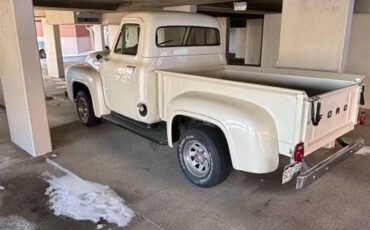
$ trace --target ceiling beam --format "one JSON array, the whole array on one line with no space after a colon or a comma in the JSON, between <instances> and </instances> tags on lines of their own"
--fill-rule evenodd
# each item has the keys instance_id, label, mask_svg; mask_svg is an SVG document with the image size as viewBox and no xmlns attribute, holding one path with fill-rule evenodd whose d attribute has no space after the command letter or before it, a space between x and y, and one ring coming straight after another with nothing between
<instances>
[{"instance_id":1,"label":"ceiling beam","mask_svg":"<svg viewBox=\"0 0 370 230\"><path fill-rule=\"evenodd\" d=\"M228 8L218 7L202 5L197 7L198 11L207 12L215 12L219 13L236 14L245 15L249 14L258 15L262 15L275 13L277 12L265 11L253 10L239 11L234 11L234 9Z\"/></svg>"},{"instance_id":2,"label":"ceiling beam","mask_svg":"<svg viewBox=\"0 0 370 230\"><path fill-rule=\"evenodd\" d=\"M118 1L117 3L111 2L107 2L99 1L101 2L91 1L77 1L79 0L74 1L70 1L62 0L58 1L52 0L33 0L34 6L38 7L59 8L63 8L72 9L70 8L77 9L81 9L102 10L107 10L112 11L110 10L115 10L119 7L120 3Z\"/></svg>"}]
</instances>

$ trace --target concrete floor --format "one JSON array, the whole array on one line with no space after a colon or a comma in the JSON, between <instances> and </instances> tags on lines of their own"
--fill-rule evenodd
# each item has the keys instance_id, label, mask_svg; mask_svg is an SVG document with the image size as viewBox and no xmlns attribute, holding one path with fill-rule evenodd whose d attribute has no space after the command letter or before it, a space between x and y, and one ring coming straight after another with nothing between
<instances>
[{"instance_id":1,"label":"concrete floor","mask_svg":"<svg viewBox=\"0 0 370 230\"><path fill-rule=\"evenodd\" d=\"M280 182L284 158L277 172L264 175L256 175L233 171L228 179L220 185L209 189L201 189L188 182L182 174L177 162L176 151L165 146L160 146L104 121L100 126L89 128L85 127L78 122L74 122L51 129L53 146L58 156L55 161L84 179L103 184L108 185L127 201L137 216L126 229L296 229L370 229L370 188L368 178L370 174L370 155L355 155L337 167L314 184L302 191L295 191L293 182L282 186ZM23 230L25 226L32 225L39 229L95 229L96 225L87 221L76 221L69 218L56 217L48 208L47 198L44 194L47 184L40 175L50 168L43 157L33 159L10 142L4 110L0 108L0 184L6 188L0 191L0 228L4 230L8 219L16 219ZM352 139L361 135L367 137L368 144L370 141L369 126L359 127L345 139ZM322 157L327 150L321 150L313 158ZM106 225L105 228L117 229L114 225ZM10 229L16 229L13 224Z\"/></svg>"},{"instance_id":2,"label":"concrete floor","mask_svg":"<svg viewBox=\"0 0 370 230\"><path fill-rule=\"evenodd\" d=\"M75 104L66 98L64 94L66 90L65 80L64 78L48 77L47 72L46 59L41 59L40 62L42 70L45 96L48 115L48 119L50 128L58 127L59 126L73 122L78 121L78 117L75 108ZM86 58L86 55L79 56L65 57L63 59L65 67L75 63L83 63Z\"/></svg>"},{"instance_id":3,"label":"concrete floor","mask_svg":"<svg viewBox=\"0 0 370 230\"><path fill-rule=\"evenodd\" d=\"M46 104L48 116L49 126L51 128L57 127L66 124L80 120L79 119L76 110L75 103L66 98L64 94L65 90L66 91L64 79L53 78L44 75L44 84Z\"/></svg>"}]
</instances>

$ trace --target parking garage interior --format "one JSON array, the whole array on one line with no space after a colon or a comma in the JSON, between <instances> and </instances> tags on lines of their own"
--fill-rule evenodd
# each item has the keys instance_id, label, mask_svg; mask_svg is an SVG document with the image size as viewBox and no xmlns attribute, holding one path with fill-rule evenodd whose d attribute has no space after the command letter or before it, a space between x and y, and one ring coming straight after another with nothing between
<instances>
[{"instance_id":1,"label":"parking garage interior","mask_svg":"<svg viewBox=\"0 0 370 230\"><path fill-rule=\"evenodd\" d=\"M251 0L240 2L220 0L183 0L179 1L115 0L2 0L0 4L0 49L2 54L0 68L0 229L298 229L370 229L370 205L368 177L370 173L370 128L369 123L370 91L366 90L364 96L365 102L358 113L368 120L357 124L354 129L342 138L349 143L363 136L366 146L313 184L301 191L295 190L294 183L281 184L281 175L289 159L279 157L279 167L275 172L264 174L254 174L233 170L226 181L215 187L205 189L194 186L182 175L175 149L160 145L106 121L95 127L87 127L80 123L75 103L66 96L65 70L73 64L84 63L90 53L112 49L120 27L122 17L136 11L174 11L205 14L216 18L221 27L221 37L224 41L227 64L260 68L283 68L365 75L365 89L370 89L368 77L370 73L370 2L366 0L341 0L337 1L317 0L308 3L304 0ZM322 148L309 156L307 161L312 163L318 162L341 148L337 144L332 148ZM73 194L78 194L77 188L85 188L82 201L73 200ZM78 202L82 203L76 210L73 204ZM62 187L66 189L59 193L55 192ZM64 200L57 205L55 199Z\"/></svg>"}]
</instances>

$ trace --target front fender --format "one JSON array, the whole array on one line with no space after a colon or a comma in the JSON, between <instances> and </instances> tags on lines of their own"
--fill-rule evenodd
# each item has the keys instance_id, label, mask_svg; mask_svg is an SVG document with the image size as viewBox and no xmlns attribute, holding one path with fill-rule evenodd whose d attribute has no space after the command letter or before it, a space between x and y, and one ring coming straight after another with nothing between
<instances>
[{"instance_id":1,"label":"front fender","mask_svg":"<svg viewBox=\"0 0 370 230\"><path fill-rule=\"evenodd\" d=\"M66 80L68 95L71 100L75 100L74 95L78 92L73 92L73 84L77 82L82 84L86 86L89 90L92 99L95 116L100 117L105 114L109 114L111 112L106 105L104 99L103 87L101 78L99 73L95 69L90 66L86 64L76 64L68 67L66 71Z\"/></svg>"},{"instance_id":2,"label":"front fender","mask_svg":"<svg viewBox=\"0 0 370 230\"><path fill-rule=\"evenodd\" d=\"M277 130L272 116L263 108L250 102L231 97L213 94L196 92L190 92L178 96L171 100L167 109L168 124L167 131L169 140L168 141L172 146L172 121L176 116L181 115L190 117L211 123L219 127L223 132L227 140L233 167L238 170L255 173L267 173L277 170L279 159Z\"/></svg>"}]
</instances>

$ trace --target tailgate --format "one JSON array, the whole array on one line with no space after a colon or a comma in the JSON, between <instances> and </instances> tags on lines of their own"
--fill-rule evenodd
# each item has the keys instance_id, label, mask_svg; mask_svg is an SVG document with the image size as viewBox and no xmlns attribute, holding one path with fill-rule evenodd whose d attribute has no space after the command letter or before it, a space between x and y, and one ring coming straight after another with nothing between
<instances>
[{"instance_id":1,"label":"tailgate","mask_svg":"<svg viewBox=\"0 0 370 230\"><path fill-rule=\"evenodd\" d=\"M357 122L357 117L358 115L360 94L362 90L362 86L357 83L357 84L323 94L310 98L307 105L308 110L307 123L305 135L305 154L308 154L333 142L337 138L352 130Z\"/></svg>"}]
</instances>

